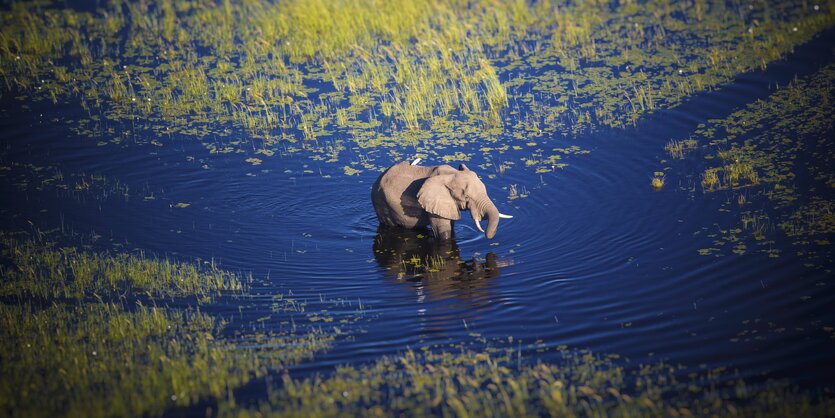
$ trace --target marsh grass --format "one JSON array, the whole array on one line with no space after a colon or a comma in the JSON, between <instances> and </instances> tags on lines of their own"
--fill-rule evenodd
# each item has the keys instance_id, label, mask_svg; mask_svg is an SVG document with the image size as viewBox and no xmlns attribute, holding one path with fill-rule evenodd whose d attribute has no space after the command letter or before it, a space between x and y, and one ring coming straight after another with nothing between
<instances>
[{"instance_id":1,"label":"marsh grass","mask_svg":"<svg viewBox=\"0 0 835 418\"><path fill-rule=\"evenodd\" d=\"M508 191L508 200L514 200L520 198L527 197L529 194L529 192L525 186L517 186L517 184L510 184Z\"/></svg>"},{"instance_id":2,"label":"marsh grass","mask_svg":"<svg viewBox=\"0 0 835 418\"><path fill-rule=\"evenodd\" d=\"M686 139L684 140L672 140L665 145L665 150L669 153L672 158L679 159L683 159L686 153L696 148L698 144L696 140L692 139Z\"/></svg>"},{"instance_id":3,"label":"marsh grass","mask_svg":"<svg viewBox=\"0 0 835 418\"><path fill-rule=\"evenodd\" d=\"M9 416L159 416L171 408L188 406L200 401L230 401L235 389L256 378L307 359L328 348L345 331L318 322L333 322L335 316L298 303L293 298L277 295L276 307L303 316L290 327L276 327L266 332L242 323L232 336L224 330L227 320L204 313L200 305L219 295L237 295L248 290L248 283L239 275L215 268L138 256L87 252L69 247L57 247L42 239L18 239L4 233L0 314L0 411ZM180 309L168 308L161 302L179 300ZM340 328L350 323L352 315L339 321Z\"/></svg>"},{"instance_id":4,"label":"marsh grass","mask_svg":"<svg viewBox=\"0 0 835 418\"><path fill-rule=\"evenodd\" d=\"M532 363L522 357L520 348L508 348L471 349L463 346L444 349L409 350L396 356L387 356L361 367L344 366L327 375L304 379L294 379L287 375L270 385L268 398L254 406L221 405L220 416L252 417L293 416L391 416L405 413L417 416L568 416L721 416L730 415L779 417L784 415L825 416L832 413L835 405L827 396L819 398L797 394L784 385L772 383L761 387L751 387L718 369L691 374L684 378L677 377L678 368L664 363L646 364L631 373L621 367L617 356L603 356L584 351L563 350L554 363Z\"/></svg>"},{"instance_id":5,"label":"marsh grass","mask_svg":"<svg viewBox=\"0 0 835 418\"><path fill-rule=\"evenodd\" d=\"M27 98L79 102L91 117L79 123L78 133L100 135L102 119L124 123L135 134L184 135L202 138L226 137L241 130L263 142L260 147L275 147L278 142L305 144L297 149L326 154L321 139L348 135L360 148L418 144L426 153L441 154L445 146L462 142L487 142L500 132L519 139L557 134L572 135L602 126L621 127L634 124L643 114L676 105L692 94L717 87L741 73L761 67L777 59L835 22L835 10L827 3L815 9L803 2L756 3L737 10L722 1L669 4L622 4L476 1L468 3L396 0L320 1L288 1L277 2L151 3L144 2L103 6L92 12L79 12L55 3L13 3L0 14L0 76L6 89ZM213 140L204 142L218 152L246 151L239 144L216 148Z\"/></svg>"},{"instance_id":6,"label":"marsh grass","mask_svg":"<svg viewBox=\"0 0 835 418\"><path fill-rule=\"evenodd\" d=\"M708 169L702 173L701 178L701 183L703 190L708 191L712 191L719 186L719 178L717 174L718 169Z\"/></svg>"},{"instance_id":7,"label":"marsh grass","mask_svg":"<svg viewBox=\"0 0 835 418\"><path fill-rule=\"evenodd\" d=\"M148 257L143 254L135 255L84 252L71 247L59 248L47 243L30 240L21 241L3 235L2 240L2 256L15 267L0 267L4 279L0 287L0 295L5 296L19 295L40 298L81 298L93 295L110 298L134 294L146 294L163 297L174 296L193 296L204 298L222 294L241 294L251 282L251 278L221 270L213 265L203 268L194 264Z\"/></svg>"},{"instance_id":8,"label":"marsh grass","mask_svg":"<svg viewBox=\"0 0 835 418\"><path fill-rule=\"evenodd\" d=\"M759 177L752 163L740 161L739 159L735 159L721 168L725 178L725 183L733 187L739 187L743 185L755 185L759 184Z\"/></svg>"},{"instance_id":9,"label":"marsh grass","mask_svg":"<svg viewBox=\"0 0 835 418\"><path fill-rule=\"evenodd\" d=\"M326 348L334 337L318 333L261 337L257 343L239 344L218 339L224 323L198 310L181 311L140 305L128 308L120 304L88 303L73 305L54 303L45 307L24 303L18 305L0 304L0 349L0 409L11 416L85 416L89 417L159 415L169 408L190 405L202 399L227 399L233 389L255 378L310 357L312 353Z\"/></svg>"},{"instance_id":10,"label":"marsh grass","mask_svg":"<svg viewBox=\"0 0 835 418\"><path fill-rule=\"evenodd\" d=\"M424 273L434 273L442 271L447 267L447 260L442 254L429 254L422 258L417 256L407 259L400 260L400 271L405 272L407 271L414 272L413 275L418 275Z\"/></svg>"},{"instance_id":11,"label":"marsh grass","mask_svg":"<svg viewBox=\"0 0 835 418\"><path fill-rule=\"evenodd\" d=\"M835 87L831 81L835 76L835 65L829 64L810 76L793 80L790 84L774 91L768 98L751 103L722 119L703 124L694 132L693 139L704 145L706 169L701 173L701 184L705 192L724 190L740 193L736 199L729 199L722 207L722 211L741 211L737 224L720 226L714 248L732 248L734 253L743 254L753 247L771 257L778 257L780 240L794 245L796 251L809 259L807 265L826 269L832 262L831 246L817 244L829 242L834 230L831 213L832 200L825 191L831 189L835 176L829 152L832 132L831 99L835 93ZM755 214L750 213L752 206L765 208L764 212ZM750 234L754 241L745 244L743 232Z\"/></svg>"},{"instance_id":12,"label":"marsh grass","mask_svg":"<svg viewBox=\"0 0 835 418\"><path fill-rule=\"evenodd\" d=\"M101 201L116 198L126 201L130 200L131 194L130 187L111 177L100 174L90 173L75 173L62 171L58 167L50 165L44 166L26 163L7 161L0 166L0 177L17 189L24 192L33 191L43 192L48 191L54 192L61 197L70 197L78 200L82 200L91 197Z\"/></svg>"},{"instance_id":13,"label":"marsh grass","mask_svg":"<svg viewBox=\"0 0 835 418\"><path fill-rule=\"evenodd\" d=\"M225 386L219 379L231 378L229 366L222 363L231 359L210 355L206 337L214 331L215 323L211 317L197 313L186 315L155 308L139 307L131 313L117 305L93 304L82 306L53 305L43 310L24 304L16 306L0 305L0 319L3 336L2 365L2 390L0 394L0 408L17 416L53 415L82 416L104 416L148 413L158 415L169 405L186 404L193 398L213 391L217 397L225 395Z\"/></svg>"},{"instance_id":14,"label":"marsh grass","mask_svg":"<svg viewBox=\"0 0 835 418\"><path fill-rule=\"evenodd\" d=\"M764 240L767 233L773 230L768 214L762 213L744 212L741 217L742 227L743 231L749 231L758 240Z\"/></svg>"}]
</instances>

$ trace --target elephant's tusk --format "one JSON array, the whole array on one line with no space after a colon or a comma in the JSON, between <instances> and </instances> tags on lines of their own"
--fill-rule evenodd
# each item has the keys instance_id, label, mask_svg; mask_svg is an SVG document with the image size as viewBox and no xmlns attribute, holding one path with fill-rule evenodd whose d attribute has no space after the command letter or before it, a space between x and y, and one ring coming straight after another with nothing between
<instances>
[{"instance_id":1,"label":"elephant's tusk","mask_svg":"<svg viewBox=\"0 0 835 418\"><path fill-rule=\"evenodd\" d=\"M476 227L480 232L484 233L484 231L481 226L479 221L475 220L474 221Z\"/></svg>"},{"instance_id":2,"label":"elephant's tusk","mask_svg":"<svg viewBox=\"0 0 835 418\"><path fill-rule=\"evenodd\" d=\"M502 218L509 219L514 217L512 215L508 215L500 213L499 214L499 218Z\"/></svg>"},{"instance_id":3,"label":"elephant's tusk","mask_svg":"<svg viewBox=\"0 0 835 418\"><path fill-rule=\"evenodd\" d=\"M418 165L422 160L421 158L416 158L416 159L412 161L411 165L414 166Z\"/></svg>"}]
</instances>

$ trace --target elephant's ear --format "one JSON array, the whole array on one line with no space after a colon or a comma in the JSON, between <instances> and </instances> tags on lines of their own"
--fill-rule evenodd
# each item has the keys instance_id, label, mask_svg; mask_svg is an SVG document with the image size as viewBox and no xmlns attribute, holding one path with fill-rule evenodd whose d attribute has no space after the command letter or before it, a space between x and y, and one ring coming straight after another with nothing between
<instances>
[{"instance_id":1,"label":"elephant's ear","mask_svg":"<svg viewBox=\"0 0 835 418\"><path fill-rule=\"evenodd\" d=\"M440 175L429 177L418 192L417 196L419 204L428 212L443 218L454 220L458 220L460 216L457 205L446 185L451 178L451 175Z\"/></svg>"}]
</instances>

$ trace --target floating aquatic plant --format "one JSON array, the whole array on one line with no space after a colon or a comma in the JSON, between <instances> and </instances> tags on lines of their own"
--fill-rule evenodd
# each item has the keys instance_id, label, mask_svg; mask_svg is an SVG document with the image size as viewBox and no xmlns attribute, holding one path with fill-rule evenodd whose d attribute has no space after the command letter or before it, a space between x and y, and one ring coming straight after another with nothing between
<instances>
[{"instance_id":1,"label":"floating aquatic plant","mask_svg":"<svg viewBox=\"0 0 835 418\"><path fill-rule=\"evenodd\" d=\"M768 98L751 103L722 119L703 124L694 132L693 139L704 145L706 169L701 173L701 184L704 192L727 191L741 191L732 206L730 198L722 211L742 211L738 225L727 225L719 228L720 239L715 240L713 249L729 248L740 255L753 247L771 257L779 256L774 240L787 240L800 248L812 246L809 251L798 251L821 262L808 264L823 267L830 263L833 252L818 250L827 247L813 243L827 242L835 231L829 221L832 203L825 190L831 189L835 175L831 165L830 140L832 133L831 99L835 94L831 80L835 77L835 65L829 64L810 76L797 79L773 92ZM765 212L753 217L745 212L752 203L765 208ZM741 242L746 234L755 239L747 245Z\"/></svg>"},{"instance_id":2,"label":"floating aquatic plant","mask_svg":"<svg viewBox=\"0 0 835 418\"><path fill-rule=\"evenodd\" d=\"M664 187L665 181L665 174L662 172L655 172L651 178L651 179L650 183L654 190L659 190Z\"/></svg>"}]
</instances>

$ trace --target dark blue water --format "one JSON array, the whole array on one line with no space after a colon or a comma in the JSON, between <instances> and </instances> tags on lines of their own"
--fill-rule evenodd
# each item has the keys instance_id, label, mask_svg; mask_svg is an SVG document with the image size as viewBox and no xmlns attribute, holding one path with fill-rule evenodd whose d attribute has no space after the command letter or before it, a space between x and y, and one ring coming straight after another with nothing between
<instances>
[{"instance_id":1,"label":"dark blue water","mask_svg":"<svg viewBox=\"0 0 835 418\"><path fill-rule=\"evenodd\" d=\"M542 175L517 166L501 174L480 172L498 209L515 217L501 222L496 239L489 241L474 229L467 214L456 226L456 242L439 245L412 237L423 244L403 245L402 235L380 234L368 194L378 173L367 171L351 178L340 173L342 164L323 164L303 154L263 158L263 165L251 166L241 154L210 155L199 142L189 138L144 138L99 147L100 138L78 137L56 116L79 119L77 105L34 104L30 111L9 97L2 98L2 164L23 163L54 167L68 177L82 173L105 176L111 184L80 191L15 186L18 168L1 174L3 229L52 230L57 228L96 248L146 252L186 260L212 261L228 269L253 273L255 297L211 308L239 315L230 326L273 314L266 326L277 326L282 316L271 311L274 294L292 292L296 299L312 302L340 298L351 302L331 310L335 315L354 313L362 304L363 320L346 326L351 336L298 370L326 370L334 364L359 363L414 347L472 340L472 333L488 338L507 338L554 347L564 345L624 356L633 365L660 359L692 367L729 366L745 378L785 378L802 385L830 384L835 371L835 340L822 327L835 325L833 279L825 270L809 268L785 240L779 259L756 254L704 257L697 250L711 245L713 239L693 232L728 221L719 209L732 194L692 192L687 185L702 164L698 157L671 165L666 187L657 193L649 185L649 175L663 167L664 143L686 137L701 123L726 116L743 105L768 96L775 88L831 62L831 32L764 71L745 75L720 91L701 94L676 109L648 116L634 129L597 132L574 139L551 139L544 147L578 145L592 154L570 157L567 168ZM402 259L440 257L444 266L429 274L403 265ZM528 190L528 197L508 200L510 184ZM471 168L482 162L476 149L463 149L474 156ZM526 353L548 361L550 354ZM162 146L146 143L157 139Z\"/></svg>"}]
</instances>

